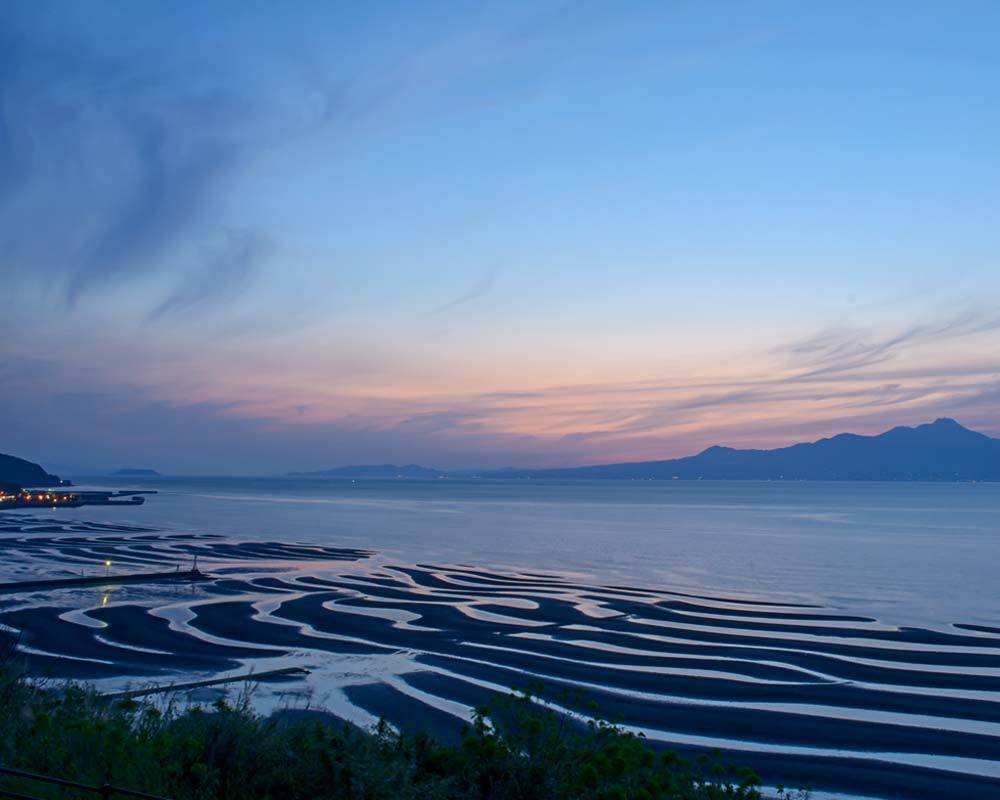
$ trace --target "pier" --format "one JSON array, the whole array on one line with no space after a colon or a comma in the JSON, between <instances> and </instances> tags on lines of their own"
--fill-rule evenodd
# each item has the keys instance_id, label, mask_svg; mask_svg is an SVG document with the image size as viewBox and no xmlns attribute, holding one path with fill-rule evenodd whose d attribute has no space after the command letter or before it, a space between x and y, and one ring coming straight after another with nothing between
<instances>
[{"instance_id":1,"label":"pier","mask_svg":"<svg viewBox=\"0 0 1000 800\"><path fill-rule=\"evenodd\" d=\"M14 582L0 583L0 594L9 594L18 592L90 586L104 586L130 584L174 582L183 583L205 582L215 580L214 576L201 572L196 566L191 569L117 575L98 575L62 578L38 579Z\"/></svg>"},{"instance_id":2,"label":"pier","mask_svg":"<svg viewBox=\"0 0 1000 800\"><path fill-rule=\"evenodd\" d=\"M132 506L144 504L146 494L156 494L156 490L138 491L96 491L36 489L0 489L0 510L27 508L74 508L89 505L99 505Z\"/></svg>"}]
</instances>

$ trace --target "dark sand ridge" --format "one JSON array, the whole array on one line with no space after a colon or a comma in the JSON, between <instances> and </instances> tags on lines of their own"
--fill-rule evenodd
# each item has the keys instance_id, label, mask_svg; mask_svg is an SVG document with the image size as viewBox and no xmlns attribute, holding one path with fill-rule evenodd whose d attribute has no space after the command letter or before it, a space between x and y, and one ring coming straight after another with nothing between
<instances>
[{"instance_id":1,"label":"dark sand ridge","mask_svg":"<svg viewBox=\"0 0 1000 800\"><path fill-rule=\"evenodd\" d=\"M282 655L286 652L280 649L268 651L256 647L223 645L198 639L171 628L169 620L149 614L147 609L135 606L122 605L92 609L87 612L88 616L105 623L107 627L100 630L102 638L125 645L130 645L165 651L177 656L184 656L196 659L224 659L228 661L258 657L269 657Z\"/></svg>"},{"instance_id":2,"label":"dark sand ridge","mask_svg":"<svg viewBox=\"0 0 1000 800\"><path fill-rule=\"evenodd\" d=\"M469 568L454 568L422 564L418 564L413 567L393 566L395 571L403 572L424 585L432 585L427 581L434 581L439 586L454 586L455 584L440 580L435 573L447 573L463 581L470 582L478 581L485 587L492 587L512 585L528 587L538 587L573 588L579 585L566 578L555 576L545 576L541 579L533 579L526 573L510 575L499 575ZM607 585L603 586L589 586L588 589L603 589L616 594L629 594L648 598L667 596L682 597L705 601L777 608L823 608L816 605L787 603L728 597L707 596L664 590L653 591L636 587L619 585Z\"/></svg>"},{"instance_id":3,"label":"dark sand ridge","mask_svg":"<svg viewBox=\"0 0 1000 800\"><path fill-rule=\"evenodd\" d=\"M398 648L385 645L305 636L294 626L285 624L258 622L251 618L257 613L249 603L232 601L199 605L194 608L197 614L196 620L190 623L206 633L217 637L249 642L260 646L306 648L340 654L385 654L393 652Z\"/></svg>"},{"instance_id":4,"label":"dark sand ridge","mask_svg":"<svg viewBox=\"0 0 1000 800\"><path fill-rule=\"evenodd\" d=\"M992 634L1000 636L1000 628L989 626L959 623L955 623L954 627L965 630L975 631L979 632ZM996 645L996 646L1000 647L1000 639L998 639Z\"/></svg>"},{"instance_id":5,"label":"dark sand ridge","mask_svg":"<svg viewBox=\"0 0 1000 800\"><path fill-rule=\"evenodd\" d=\"M456 744L460 742L463 723L453 715L430 706L383 683L371 683L344 687L343 692L351 702L380 719L384 719L401 730L416 732L422 731L429 733L445 743Z\"/></svg>"}]
</instances>

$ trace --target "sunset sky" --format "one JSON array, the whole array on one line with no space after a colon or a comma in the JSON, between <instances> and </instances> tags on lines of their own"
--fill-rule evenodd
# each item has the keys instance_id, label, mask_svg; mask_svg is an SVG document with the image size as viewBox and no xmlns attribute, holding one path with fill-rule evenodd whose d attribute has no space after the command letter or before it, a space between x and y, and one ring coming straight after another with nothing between
<instances>
[{"instance_id":1,"label":"sunset sky","mask_svg":"<svg viewBox=\"0 0 1000 800\"><path fill-rule=\"evenodd\" d=\"M865 434L945 416L1000 436L1000 4L993 2L296 2L8 2L0 16L0 451L73 468L149 467L176 473L271 473L358 463L420 463L443 467L547 466L682 456L712 444L770 447L849 430Z\"/></svg>"}]
</instances>

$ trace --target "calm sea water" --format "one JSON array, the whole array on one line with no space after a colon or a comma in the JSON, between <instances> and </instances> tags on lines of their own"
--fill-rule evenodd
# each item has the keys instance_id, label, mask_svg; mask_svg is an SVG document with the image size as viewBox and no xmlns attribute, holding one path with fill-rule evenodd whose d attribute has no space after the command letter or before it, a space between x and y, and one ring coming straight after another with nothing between
<instances>
[{"instance_id":1,"label":"calm sea water","mask_svg":"<svg viewBox=\"0 0 1000 800\"><path fill-rule=\"evenodd\" d=\"M940 626L956 622L1000 624L1000 484L953 484L412 480L407 481L215 478L164 478L115 486L157 489L160 493L136 509L81 508L87 519L153 525L177 531L219 533L235 537L370 548L407 563L467 564L564 573L644 587L819 603L872 616L896 625Z\"/></svg>"}]
</instances>

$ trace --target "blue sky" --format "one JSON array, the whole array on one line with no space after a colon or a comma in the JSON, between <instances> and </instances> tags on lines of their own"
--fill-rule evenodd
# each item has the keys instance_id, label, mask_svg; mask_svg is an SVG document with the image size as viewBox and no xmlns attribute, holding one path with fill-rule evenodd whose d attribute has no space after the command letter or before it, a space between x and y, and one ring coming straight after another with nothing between
<instances>
[{"instance_id":1,"label":"blue sky","mask_svg":"<svg viewBox=\"0 0 1000 800\"><path fill-rule=\"evenodd\" d=\"M6 300L0 321L1 449L50 463L88 467L149 466L176 472L270 472L362 462L414 461L445 466L546 465L683 455L713 443L770 446L847 430L869 432L946 415L1000 435L1000 269L997 264L1000 116L1000 9L993 3L300 3L15 2L0 7L0 275Z\"/></svg>"}]
</instances>

